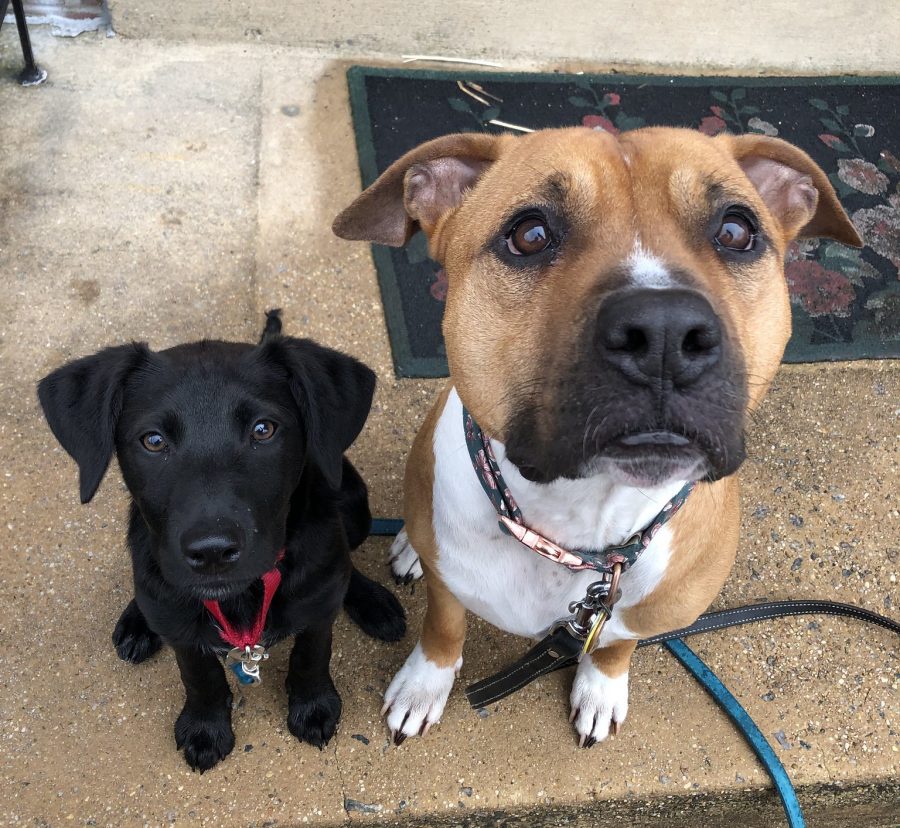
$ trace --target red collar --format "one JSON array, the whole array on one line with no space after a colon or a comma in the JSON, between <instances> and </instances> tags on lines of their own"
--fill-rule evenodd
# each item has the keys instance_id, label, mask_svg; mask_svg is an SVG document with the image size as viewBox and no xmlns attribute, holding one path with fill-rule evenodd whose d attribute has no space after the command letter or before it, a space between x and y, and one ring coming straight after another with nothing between
<instances>
[{"instance_id":1,"label":"red collar","mask_svg":"<svg viewBox=\"0 0 900 828\"><path fill-rule=\"evenodd\" d=\"M281 583L282 575L277 565L283 558L286 550L282 548L278 555L275 566L261 577L264 591L261 607L252 625L249 629L241 631L235 629L223 614L218 600L204 600L203 603L207 610L212 614L219 626L219 633L224 642L235 648L242 650L255 647L260 641L270 606L275 593Z\"/></svg>"}]
</instances>

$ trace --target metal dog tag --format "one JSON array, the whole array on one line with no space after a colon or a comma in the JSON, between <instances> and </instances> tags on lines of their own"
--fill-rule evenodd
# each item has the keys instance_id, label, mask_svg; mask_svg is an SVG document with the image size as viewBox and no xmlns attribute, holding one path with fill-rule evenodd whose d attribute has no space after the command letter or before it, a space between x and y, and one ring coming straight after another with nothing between
<instances>
[{"instance_id":1,"label":"metal dog tag","mask_svg":"<svg viewBox=\"0 0 900 828\"><path fill-rule=\"evenodd\" d=\"M260 645L248 646L242 648L236 647L229 651L225 660L226 667L231 669L238 681L245 685L261 683L260 670L260 665L263 660L268 659L269 655L265 648Z\"/></svg>"}]
</instances>

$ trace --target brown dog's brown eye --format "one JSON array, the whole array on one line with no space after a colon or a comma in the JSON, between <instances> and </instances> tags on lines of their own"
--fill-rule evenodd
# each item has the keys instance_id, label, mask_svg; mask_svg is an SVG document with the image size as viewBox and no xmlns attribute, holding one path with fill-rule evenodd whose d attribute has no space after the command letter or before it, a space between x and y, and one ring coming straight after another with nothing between
<instances>
[{"instance_id":1,"label":"brown dog's brown eye","mask_svg":"<svg viewBox=\"0 0 900 828\"><path fill-rule=\"evenodd\" d=\"M530 217L522 220L515 226L506 238L507 246L510 252L519 256L527 256L539 253L546 249L551 244L551 233L545 221L539 217Z\"/></svg>"},{"instance_id":2,"label":"brown dog's brown eye","mask_svg":"<svg viewBox=\"0 0 900 828\"><path fill-rule=\"evenodd\" d=\"M755 232L749 221L739 214L729 213L724 216L719 229L715 236L715 240L718 245L731 250L744 251L752 249L755 238Z\"/></svg>"},{"instance_id":3,"label":"brown dog's brown eye","mask_svg":"<svg viewBox=\"0 0 900 828\"><path fill-rule=\"evenodd\" d=\"M263 442L269 440L274 434L276 430L276 426L273 422L266 420L260 420L255 423L252 430L253 439L258 442Z\"/></svg>"},{"instance_id":4,"label":"brown dog's brown eye","mask_svg":"<svg viewBox=\"0 0 900 828\"><path fill-rule=\"evenodd\" d=\"M141 441L144 448L153 453L157 453L163 450L168 446L161 434L157 432L149 432L141 437Z\"/></svg>"}]
</instances>

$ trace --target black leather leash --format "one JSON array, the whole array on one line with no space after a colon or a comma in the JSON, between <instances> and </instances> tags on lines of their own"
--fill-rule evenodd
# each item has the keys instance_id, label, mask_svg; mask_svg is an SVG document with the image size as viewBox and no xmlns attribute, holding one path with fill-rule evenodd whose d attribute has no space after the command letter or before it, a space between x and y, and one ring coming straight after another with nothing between
<instances>
[{"instance_id":1,"label":"black leather leash","mask_svg":"<svg viewBox=\"0 0 900 828\"><path fill-rule=\"evenodd\" d=\"M540 676L576 664L584 645L562 628L558 628L552 633L545 637L518 660L494 675L469 685L465 691L468 701L473 708L478 709L485 707L515 692Z\"/></svg>"},{"instance_id":2,"label":"black leather leash","mask_svg":"<svg viewBox=\"0 0 900 828\"><path fill-rule=\"evenodd\" d=\"M640 640L636 646L643 647L712 631L775 618L815 614L850 617L880 626L900 636L900 624L891 619L860 607L826 600L783 600L763 603L705 613L693 624L688 627ZM472 707L478 709L493 703L513 693L536 677L576 664L582 645L562 630L557 630L528 651L524 656L497 674L467 686L466 695Z\"/></svg>"},{"instance_id":3,"label":"black leather leash","mask_svg":"<svg viewBox=\"0 0 900 828\"><path fill-rule=\"evenodd\" d=\"M637 646L642 647L692 635L774 618L814 614L821 614L850 617L880 626L900 636L900 623L872 611L853 605L825 600L805 599L766 602L732 609L721 610L705 613L693 624L688 627L641 640Z\"/></svg>"}]
</instances>

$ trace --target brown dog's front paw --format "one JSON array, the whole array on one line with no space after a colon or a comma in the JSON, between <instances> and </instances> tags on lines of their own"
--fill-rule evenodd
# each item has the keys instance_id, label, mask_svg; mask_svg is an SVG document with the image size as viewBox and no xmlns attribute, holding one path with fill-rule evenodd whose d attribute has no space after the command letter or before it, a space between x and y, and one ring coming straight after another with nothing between
<instances>
[{"instance_id":1,"label":"brown dog's front paw","mask_svg":"<svg viewBox=\"0 0 900 828\"><path fill-rule=\"evenodd\" d=\"M208 717L201 717L185 708L179 716L175 725L175 733L176 745L179 750L183 749L185 760L192 769L203 772L213 767L233 750L235 740L229 717L221 715Z\"/></svg>"},{"instance_id":2,"label":"brown dog's front paw","mask_svg":"<svg viewBox=\"0 0 900 828\"><path fill-rule=\"evenodd\" d=\"M423 572L418 554L409 541L406 530L402 529L395 538L390 549L389 562L395 581L399 585L408 584L423 577Z\"/></svg>"},{"instance_id":3,"label":"brown dog's front paw","mask_svg":"<svg viewBox=\"0 0 900 828\"><path fill-rule=\"evenodd\" d=\"M462 664L461 657L453 667L439 667L425 656L421 644L417 645L404 665L394 678L385 693L385 703L381 711L386 719L394 744L399 746L409 736L423 736L440 718L445 706L455 678Z\"/></svg>"},{"instance_id":4,"label":"brown dog's front paw","mask_svg":"<svg viewBox=\"0 0 900 828\"><path fill-rule=\"evenodd\" d=\"M322 749L334 735L342 710L342 703L339 695L333 685L318 695L307 697L292 695L289 701L288 726L291 733L300 740Z\"/></svg>"},{"instance_id":5,"label":"brown dog's front paw","mask_svg":"<svg viewBox=\"0 0 900 828\"><path fill-rule=\"evenodd\" d=\"M589 748L598 742L604 741L610 734L617 735L621 724L626 718L628 707L628 672L613 678L608 677L594 665L592 659L586 658L579 665L570 695L571 711L570 720L574 725L579 737L579 747Z\"/></svg>"}]
</instances>

